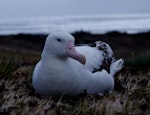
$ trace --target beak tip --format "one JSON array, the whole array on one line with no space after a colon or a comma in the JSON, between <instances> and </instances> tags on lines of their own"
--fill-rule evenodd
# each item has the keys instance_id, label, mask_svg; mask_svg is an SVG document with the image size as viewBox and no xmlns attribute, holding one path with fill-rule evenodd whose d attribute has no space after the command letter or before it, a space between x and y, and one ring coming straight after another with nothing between
<instances>
[{"instance_id":1,"label":"beak tip","mask_svg":"<svg viewBox=\"0 0 150 115\"><path fill-rule=\"evenodd\" d=\"M83 54L82 58L82 62L81 62L84 66L86 63L86 58Z\"/></svg>"}]
</instances>

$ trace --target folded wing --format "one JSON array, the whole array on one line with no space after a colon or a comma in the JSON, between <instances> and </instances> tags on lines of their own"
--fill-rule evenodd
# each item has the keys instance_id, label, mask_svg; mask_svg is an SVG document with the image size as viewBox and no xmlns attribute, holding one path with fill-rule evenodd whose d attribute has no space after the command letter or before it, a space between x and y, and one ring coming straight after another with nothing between
<instances>
[{"instance_id":1,"label":"folded wing","mask_svg":"<svg viewBox=\"0 0 150 115\"><path fill-rule=\"evenodd\" d=\"M102 71L100 70L104 69L108 71L109 73L110 71L110 67L112 60L113 56L113 52L110 46L106 43L101 41L97 41L97 42L92 43L84 45L85 44L79 45L76 46L76 50L84 55L85 55L86 59L86 62L85 67L92 72Z\"/></svg>"}]
</instances>

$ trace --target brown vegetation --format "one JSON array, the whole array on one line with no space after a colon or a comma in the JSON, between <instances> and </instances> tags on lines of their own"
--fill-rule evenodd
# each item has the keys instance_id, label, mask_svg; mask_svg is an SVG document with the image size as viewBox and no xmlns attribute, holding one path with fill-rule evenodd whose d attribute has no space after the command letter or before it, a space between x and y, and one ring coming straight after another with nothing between
<instances>
[{"instance_id":1,"label":"brown vegetation","mask_svg":"<svg viewBox=\"0 0 150 115\"><path fill-rule=\"evenodd\" d=\"M150 33L147 33L131 35L114 32L103 35L94 35L87 33L82 32L78 33L78 32L73 34L76 38L76 43L87 43L92 42L96 40L101 40L106 42L111 45L117 58L121 57L125 57L126 61L125 66L121 72L116 75L115 80L116 85L115 86L114 92L110 95L107 94L103 96L83 94L78 96L72 97L63 96L57 97L42 97L34 92L31 82L33 69L35 65L40 58L40 54L45 41L46 35L26 35L4 36L0 36L0 114L48 114L46 115L52 114L73 114L77 115L79 114L92 115L90 114L97 115L128 114L134 114L138 115L143 114L148 115L150 112L150 59L149 55L150 49Z\"/></svg>"}]
</instances>

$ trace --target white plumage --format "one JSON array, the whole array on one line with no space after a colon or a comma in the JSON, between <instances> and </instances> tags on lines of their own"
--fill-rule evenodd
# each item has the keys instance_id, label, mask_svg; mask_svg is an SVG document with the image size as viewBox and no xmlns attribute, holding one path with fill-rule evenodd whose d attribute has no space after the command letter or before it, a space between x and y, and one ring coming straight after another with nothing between
<instances>
[{"instance_id":1,"label":"white plumage","mask_svg":"<svg viewBox=\"0 0 150 115\"><path fill-rule=\"evenodd\" d=\"M119 59L118 61L114 61L113 58L113 53L109 45L105 43L100 41L95 43L90 46L87 45L74 47L74 43L75 41L73 36L67 33L63 32L55 32L53 33L52 33L47 37L43 51L41 55L41 59L37 64L35 67L33 75L32 83L34 88L36 92L44 96L60 95L64 94L69 95L76 95L85 92L92 94L101 94L101 95L106 92L112 92L112 91L114 87L114 80L113 76L122 68L123 64L123 60Z\"/></svg>"}]
</instances>

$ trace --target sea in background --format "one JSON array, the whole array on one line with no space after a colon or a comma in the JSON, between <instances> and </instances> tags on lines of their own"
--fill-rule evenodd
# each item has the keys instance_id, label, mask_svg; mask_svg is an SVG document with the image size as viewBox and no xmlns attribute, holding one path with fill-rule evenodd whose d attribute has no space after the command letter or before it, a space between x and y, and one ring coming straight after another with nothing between
<instances>
[{"instance_id":1,"label":"sea in background","mask_svg":"<svg viewBox=\"0 0 150 115\"><path fill-rule=\"evenodd\" d=\"M56 17L40 17L36 18L32 17L28 18L22 18L4 19L0 19L0 35L21 34L19 33L26 34L47 34L53 31L60 30L66 31L70 33L72 33L78 31L83 31L90 32L95 34L106 33L112 31L124 32L129 33L137 33L150 31L150 14L127 14L125 15L102 15L82 16L76 16Z\"/></svg>"}]
</instances>

